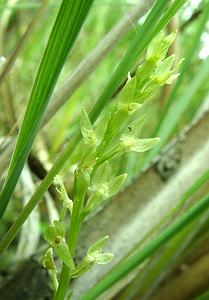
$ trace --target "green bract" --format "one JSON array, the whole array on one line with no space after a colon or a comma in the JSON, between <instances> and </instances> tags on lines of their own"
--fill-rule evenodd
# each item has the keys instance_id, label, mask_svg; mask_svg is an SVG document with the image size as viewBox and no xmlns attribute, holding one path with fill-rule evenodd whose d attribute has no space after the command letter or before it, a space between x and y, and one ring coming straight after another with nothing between
<instances>
[{"instance_id":1,"label":"green bract","mask_svg":"<svg viewBox=\"0 0 209 300\"><path fill-rule=\"evenodd\" d=\"M137 139L132 136L129 136L124 134L121 138L121 147L124 152L131 152L129 151L138 152L144 152L150 149L154 146L160 142L160 138L155 138L141 139Z\"/></svg>"},{"instance_id":2,"label":"green bract","mask_svg":"<svg viewBox=\"0 0 209 300\"><path fill-rule=\"evenodd\" d=\"M56 270L56 266L53 258L53 250L54 249L50 248L45 252L44 258L43 256L43 260L42 262L44 267L50 270Z\"/></svg>"},{"instance_id":3,"label":"green bract","mask_svg":"<svg viewBox=\"0 0 209 300\"><path fill-rule=\"evenodd\" d=\"M95 263L98 264L104 264L108 263L112 260L113 256L113 254L111 253L103 253L103 249L109 237L107 236L105 236L90 246L90 247L87 253L87 256L83 258L82 262L71 272L71 276L74 278L76 278L80 276L91 268Z\"/></svg>"},{"instance_id":4,"label":"green bract","mask_svg":"<svg viewBox=\"0 0 209 300\"><path fill-rule=\"evenodd\" d=\"M172 33L166 36L165 35L162 31L158 35L152 42L148 48L146 58L147 60L151 60L155 62L156 63L160 62L159 61L164 59L167 53L170 46L174 41L176 34L174 33Z\"/></svg>"},{"instance_id":5,"label":"green bract","mask_svg":"<svg viewBox=\"0 0 209 300\"><path fill-rule=\"evenodd\" d=\"M54 183L56 186L56 190L58 191L60 198L61 202L62 200L63 207L69 209L72 214L73 203L72 201L68 196L66 190L62 181L60 177L58 176L57 175L54 179Z\"/></svg>"},{"instance_id":6,"label":"green bract","mask_svg":"<svg viewBox=\"0 0 209 300\"><path fill-rule=\"evenodd\" d=\"M84 144L86 144L92 146L96 146L97 142L97 138L92 125L88 116L87 112L84 110L82 110L81 117L81 131L83 138Z\"/></svg>"},{"instance_id":7,"label":"green bract","mask_svg":"<svg viewBox=\"0 0 209 300\"><path fill-rule=\"evenodd\" d=\"M51 273L52 280L52 284L54 288L55 292L56 291L58 287L57 274L57 269L54 261L53 254L53 250L54 249L50 248L45 252L42 263L44 267L48 269Z\"/></svg>"},{"instance_id":8,"label":"green bract","mask_svg":"<svg viewBox=\"0 0 209 300\"><path fill-rule=\"evenodd\" d=\"M47 241L54 249L57 254L60 258L70 269L74 268L74 263L71 256L68 246L65 241L65 232L66 232L64 224L59 221L54 221L54 225L49 225L45 233L45 236L44 236Z\"/></svg>"}]
</instances>

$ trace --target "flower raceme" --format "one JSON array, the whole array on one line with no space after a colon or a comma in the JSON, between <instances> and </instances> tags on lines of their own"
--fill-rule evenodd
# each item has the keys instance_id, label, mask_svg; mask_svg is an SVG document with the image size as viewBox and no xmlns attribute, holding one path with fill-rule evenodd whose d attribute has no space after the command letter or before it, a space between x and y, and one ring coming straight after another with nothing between
<instances>
[{"instance_id":1,"label":"flower raceme","mask_svg":"<svg viewBox=\"0 0 209 300\"><path fill-rule=\"evenodd\" d=\"M139 116L140 110L144 103L157 92L159 88L166 84L170 84L177 78L178 74L175 74L176 68L173 68L175 57L174 55L166 57L169 47L173 43L175 36L174 32L166 37L162 31L151 43L146 54L145 60L137 69L133 78L129 73L127 82L114 103L105 112L95 125L92 124L86 111L84 109L81 114L80 129L83 138L77 157L77 167L74 178L74 192L73 201L69 199L63 183L58 176L54 179L62 202L62 209L60 215L60 219L48 227L45 233L45 238L50 245L50 247L45 254L43 263L51 272L55 290L57 289L56 268L53 258L53 250L63 263L68 267L71 278L78 277L88 270L95 264L105 264L112 260L113 256L111 253L103 253L103 248L108 238L107 236L94 243L89 249L86 256L77 266L74 260L74 253L81 225L85 217L92 212L99 206L120 191L126 179L127 174L115 175L112 168L115 159L128 152L143 152L150 149L160 142L160 138L140 138L142 129L145 122L145 116ZM69 243L66 243L66 230L63 222L66 216L67 210L71 215L71 220L69 238Z\"/></svg>"}]
</instances>

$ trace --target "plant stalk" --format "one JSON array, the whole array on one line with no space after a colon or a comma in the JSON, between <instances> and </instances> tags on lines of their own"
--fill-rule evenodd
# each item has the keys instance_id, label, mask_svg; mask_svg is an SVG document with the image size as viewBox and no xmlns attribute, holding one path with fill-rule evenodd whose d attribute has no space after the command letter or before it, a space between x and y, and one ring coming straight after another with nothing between
<instances>
[{"instance_id":1,"label":"plant stalk","mask_svg":"<svg viewBox=\"0 0 209 300\"><path fill-rule=\"evenodd\" d=\"M159 21L159 17L169 0L158 0L149 15L141 29L137 34L133 43L128 50L117 69L111 78L109 83L96 103L90 114L91 121L95 121L114 92L120 82L128 71L132 68L133 61L141 55L143 51L149 43L170 20L186 1L187 0L176 0L171 7L167 10L165 15ZM69 144L57 160L30 200L16 221L5 235L0 244L0 254L7 248L15 237L22 225L30 214L52 182L56 174L57 175L68 160L70 155L73 153L81 137L80 133L77 131ZM153 28L153 24L157 24L151 32L151 28ZM146 39L143 38L147 33Z\"/></svg>"}]
</instances>

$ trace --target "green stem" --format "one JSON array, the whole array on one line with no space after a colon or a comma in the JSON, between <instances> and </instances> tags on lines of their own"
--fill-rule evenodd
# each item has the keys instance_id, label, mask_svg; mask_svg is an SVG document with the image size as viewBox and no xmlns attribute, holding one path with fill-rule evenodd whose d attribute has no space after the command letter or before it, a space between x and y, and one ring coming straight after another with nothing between
<instances>
[{"instance_id":1,"label":"green stem","mask_svg":"<svg viewBox=\"0 0 209 300\"><path fill-rule=\"evenodd\" d=\"M64 220L67 210L67 208L63 206L60 213L59 221L62 222Z\"/></svg>"},{"instance_id":2,"label":"green stem","mask_svg":"<svg viewBox=\"0 0 209 300\"><path fill-rule=\"evenodd\" d=\"M70 274L69 276L69 271L68 267L64 264L63 265L60 278L58 289L54 299L57 300L63 300L65 297L66 291L69 285L71 278Z\"/></svg>"},{"instance_id":3,"label":"green stem","mask_svg":"<svg viewBox=\"0 0 209 300\"><path fill-rule=\"evenodd\" d=\"M140 250L134 255L125 262L121 264L112 271L109 275L105 277L82 297L81 300L94 300L110 287L121 279L133 270L148 258L152 255L163 245L173 238L177 234L181 231L181 229L188 225L209 208L209 194L203 198L195 205L180 217L157 237L151 241Z\"/></svg>"},{"instance_id":4,"label":"green stem","mask_svg":"<svg viewBox=\"0 0 209 300\"><path fill-rule=\"evenodd\" d=\"M53 286L55 292L57 290L58 286L58 282L57 277L56 270L52 270L51 273L52 286Z\"/></svg>"},{"instance_id":5,"label":"green stem","mask_svg":"<svg viewBox=\"0 0 209 300\"><path fill-rule=\"evenodd\" d=\"M89 181L89 174L82 170L82 168L78 168L75 173L74 186L74 199L73 204L72 217L70 226L69 239L69 247L72 258L74 255L76 246L80 230L81 222L82 222L81 213L83 209L84 201L87 189L88 189ZM70 275L70 271L68 267L64 264L63 263L59 285L56 296L55 295L55 300L63 300L65 295L71 279Z\"/></svg>"},{"instance_id":6,"label":"green stem","mask_svg":"<svg viewBox=\"0 0 209 300\"><path fill-rule=\"evenodd\" d=\"M92 120L95 121L103 109L105 105L114 93L117 86L131 68L135 60L143 52L145 48L154 37L170 20L177 11L177 9L173 10L172 6L167 10L166 15L159 20L163 10L167 7L168 0L158 0L153 8L144 24L137 34L133 42L111 79L101 96L92 110L91 115ZM77 132L67 147L57 160L54 165L40 185L16 221L5 235L3 239L0 243L0 254L6 249L15 237L24 222L38 203L45 192L53 181L55 175L57 175L74 151L80 140L81 135ZM185 0L177 1L174 1L179 3L178 9L187 1ZM155 28L154 33L153 32L153 27Z\"/></svg>"}]
</instances>

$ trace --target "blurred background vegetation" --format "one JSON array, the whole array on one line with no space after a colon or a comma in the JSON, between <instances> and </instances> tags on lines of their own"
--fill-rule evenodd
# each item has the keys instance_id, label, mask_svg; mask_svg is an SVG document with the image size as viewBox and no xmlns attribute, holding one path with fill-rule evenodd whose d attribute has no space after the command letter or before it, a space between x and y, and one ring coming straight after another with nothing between
<instances>
[{"instance_id":1,"label":"blurred background vegetation","mask_svg":"<svg viewBox=\"0 0 209 300\"><path fill-rule=\"evenodd\" d=\"M209 26L206 11L209 5L208 1L189 0L182 8L165 30L167 32L178 31L175 43L170 52L175 53L177 62L183 58L189 62L174 97L172 97L172 90L176 84L162 88L154 98L149 100L144 109L147 115L147 124L142 132L144 137L161 136L161 128L168 128L168 133L162 140L161 148L180 134L184 128L206 112L209 106L208 102L209 80L209 63L207 59L209 52ZM43 5L43 1L33 0L0 0L0 55L8 60L22 39L32 19L37 18L35 23L29 31L26 39L22 42L21 49L9 72L0 84L0 156L6 151L8 143L15 138L24 113L36 73L48 39L49 34L60 5L60 0L50 0L41 15L40 10ZM131 30L120 39L115 46L101 61L92 72L48 122L38 135L33 146L29 172L33 182L30 193L34 191L37 184L48 171L61 151L69 140L79 122L80 111L84 106L88 111L98 98L101 91L116 68L136 32L136 23L130 19ZM121 293L116 295L114 299L194 299L198 294L206 291L209 284L209 269L201 269L203 273L194 273L194 276L204 276L208 278L193 295L182 291L182 297L175 298L171 295L176 287L174 280L181 282L176 286L182 289L181 283L190 282L189 272L182 278L179 270L192 263L200 263L207 251L200 253L208 241L208 218L198 233L202 238L192 237L186 246L187 255L182 251L174 262L170 260L166 267L170 274L166 277L167 283L167 290L161 297L159 289L153 294L154 288L159 286L158 281L162 268L160 264L149 274L149 270L156 262L165 261L166 254L173 258L185 239L189 235L187 231L165 249L165 256L161 257L159 252L144 271L143 275L137 274L134 279ZM57 92L66 79L105 36L140 0L96 0L75 44L71 53L64 66L56 88ZM46 201L41 204L29 233L34 230L38 238L25 258L40 251L44 244L42 238L43 227L57 214L58 203L56 193L52 187ZM129 154L122 157L115 166L116 173L128 170L127 186L132 183L159 153L159 149L142 155ZM21 210L28 192L24 187L24 180L18 186L0 229L1 236L5 232ZM20 258L17 249L21 239L21 234L15 241L4 257L0 264L2 272L2 282L4 282L4 273L11 261L18 262ZM72 194L72 181L74 168L67 165L61 173L69 194ZM1 175L1 187L6 174L5 169L0 171ZM207 193L208 189L207 184L201 192L201 196ZM144 21L146 14L138 20L139 26ZM205 13L206 21L200 26ZM197 299L209 299L209 295L205 294L204 298ZM201 264L209 264L209 258ZM169 112L171 117L165 119ZM199 28L200 34L196 35ZM0 70L3 71L3 63ZM194 256L198 251L198 257ZM131 297L131 291L135 291ZM171 120L173 115L175 120Z\"/></svg>"}]
</instances>

